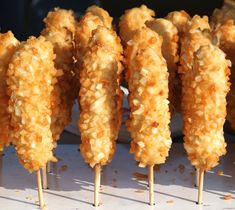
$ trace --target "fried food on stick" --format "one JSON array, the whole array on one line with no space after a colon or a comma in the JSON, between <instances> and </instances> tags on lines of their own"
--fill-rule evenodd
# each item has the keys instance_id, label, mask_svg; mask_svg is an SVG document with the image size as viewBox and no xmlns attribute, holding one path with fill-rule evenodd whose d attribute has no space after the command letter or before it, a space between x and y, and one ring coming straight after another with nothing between
<instances>
[{"instance_id":1,"label":"fried food on stick","mask_svg":"<svg viewBox=\"0 0 235 210\"><path fill-rule=\"evenodd\" d=\"M62 73L58 78L58 82L55 86L52 93L52 102L51 106L52 110L52 124L51 126L54 143L58 140L64 128L71 120L71 116L72 108L74 100L77 95L76 81L74 69L74 63L73 59L74 49L74 42L75 24L76 20L73 11L55 8L54 11L49 12L47 16L44 20L46 27L41 33L46 39L52 43L56 56L55 63L55 67Z\"/></svg>"},{"instance_id":2,"label":"fried food on stick","mask_svg":"<svg viewBox=\"0 0 235 210\"><path fill-rule=\"evenodd\" d=\"M227 96L227 117L226 117L229 122L232 129L235 129L235 56L234 58L235 52L235 27L234 22L233 20L229 20L225 22L223 23L225 24L220 25L215 29L214 33L214 37L218 42L218 46L226 53L226 57L232 62L231 72L230 79L231 83L231 87L229 92Z\"/></svg>"},{"instance_id":3,"label":"fried food on stick","mask_svg":"<svg viewBox=\"0 0 235 210\"><path fill-rule=\"evenodd\" d=\"M178 68L177 63L179 59L178 52L178 38L179 40L177 28L173 25L173 23L165 19L155 19L153 20L145 22L147 26L159 34L163 38L162 49L162 53L167 63L167 66L169 74L169 93L170 109L170 113L173 114L174 110L173 102L178 99L173 99L174 95L173 92L174 90L175 74Z\"/></svg>"},{"instance_id":4,"label":"fried food on stick","mask_svg":"<svg viewBox=\"0 0 235 210\"><path fill-rule=\"evenodd\" d=\"M109 16L108 12L97 6L92 6L87 9L85 13L81 18L76 27L75 37L76 55L76 59L78 62L78 68L80 68L82 61L83 57L86 52L89 40L91 38L93 29L94 31L99 26L104 26L110 29L112 29L112 17Z\"/></svg>"},{"instance_id":5,"label":"fried food on stick","mask_svg":"<svg viewBox=\"0 0 235 210\"><path fill-rule=\"evenodd\" d=\"M51 43L45 40L42 36L38 38L31 37L25 42L22 43L14 54L9 65L7 76L7 81L10 99L8 110L11 116L11 122L10 124L12 129L10 135L21 164L30 172L36 171L45 166L48 161L55 161L52 151L54 146L50 127L51 123L51 95L56 81L56 77L58 73L54 67L54 63L55 55L53 51L53 47Z\"/></svg>"},{"instance_id":6,"label":"fried food on stick","mask_svg":"<svg viewBox=\"0 0 235 210\"><path fill-rule=\"evenodd\" d=\"M92 32L92 36L90 40L85 54L83 58L83 64L80 73L80 84L79 101L81 110L79 124L82 143L80 147L82 155L87 163L92 167L96 165L104 165L111 161L115 150L115 142L118 136L118 132L121 124L122 114L121 110L122 108L122 92L120 88L120 80L122 69L121 61L122 59L122 47L118 37L114 31L103 26L100 26Z\"/></svg>"},{"instance_id":7,"label":"fried food on stick","mask_svg":"<svg viewBox=\"0 0 235 210\"><path fill-rule=\"evenodd\" d=\"M16 50L19 45L19 41L16 39L11 31L10 31L6 33L0 33L0 152L4 150L4 146L9 146L9 145L11 141L9 134L10 130L9 126L10 124L10 116L8 112L7 113L9 97L7 94L7 81L6 83L7 75L7 71L10 60L13 54Z\"/></svg>"},{"instance_id":8,"label":"fried food on stick","mask_svg":"<svg viewBox=\"0 0 235 210\"><path fill-rule=\"evenodd\" d=\"M149 20L153 20L154 15L155 17L155 12L144 5L142 5L139 7L133 8L125 11L125 15L121 16L119 24L120 32L120 36L123 43L124 44L126 45L127 42L132 39L133 35L137 32L135 31L145 26L145 22Z\"/></svg>"},{"instance_id":9,"label":"fried food on stick","mask_svg":"<svg viewBox=\"0 0 235 210\"><path fill-rule=\"evenodd\" d=\"M195 52L193 59L193 64L191 70L184 72L183 87L183 93L182 106L184 122L184 146L187 152L189 159L194 167L203 171L207 171L218 164L219 157L226 153L226 145L223 134L223 125L225 121L226 113L226 96L229 90L229 77L230 71L229 69L230 61L225 59L225 53L221 51L218 47L209 44L198 48L200 49Z\"/></svg>"},{"instance_id":10,"label":"fried food on stick","mask_svg":"<svg viewBox=\"0 0 235 210\"><path fill-rule=\"evenodd\" d=\"M129 97L130 111L131 109L130 116L127 123L128 130L130 131L132 139L130 152L134 154L136 162L139 162L139 166L144 167L148 165L151 165L164 163L171 145L170 129L169 128L170 119L168 95L168 75L166 62L161 53L162 38L155 32L146 27L137 30L132 40L128 42L128 45L125 53L126 57L127 76L128 88L130 93Z\"/></svg>"}]
</instances>

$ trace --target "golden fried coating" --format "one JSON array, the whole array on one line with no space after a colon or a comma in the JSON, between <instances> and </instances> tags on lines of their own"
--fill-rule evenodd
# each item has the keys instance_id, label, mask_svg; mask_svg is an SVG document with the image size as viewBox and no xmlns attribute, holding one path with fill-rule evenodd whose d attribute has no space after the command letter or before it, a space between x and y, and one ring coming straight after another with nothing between
<instances>
[{"instance_id":1,"label":"golden fried coating","mask_svg":"<svg viewBox=\"0 0 235 210\"><path fill-rule=\"evenodd\" d=\"M178 68L177 63L179 59L178 52L178 38L179 40L177 28L173 25L173 23L165 19L154 19L156 20L148 21L147 20L146 25L153 30L159 34L163 39L162 48L162 52L163 56L166 60L169 74L169 91L170 111L172 115L174 111L174 107L173 105L175 100L178 100L173 98L174 96L173 92L174 90L175 74Z\"/></svg>"},{"instance_id":2,"label":"golden fried coating","mask_svg":"<svg viewBox=\"0 0 235 210\"><path fill-rule=\"evenodd\" d=\"M218 42L218 46L225 52L227 57L232 63L230 79L231 83L231 87L229 93L227 97L227 120L229 121L230 125L234 130L235 128L235 56L234 58L235 52L235 27L234 22L233 20L229 20L225 22L224 23L224 24L218 26L215 30L213 36L214 34L214 40L215 38Z\"/></svg>"},{"instance_id":3,"label":"golden fried coating","mask_svg":"<svg viewBox=\"0 0 235 210\"><path fill-rule=\"evenodd\" d=\"M76 56L76 60L78 61L78 68L80 68L79 66L82 62L83 56L86 52L89 40L91 38L93 29L94 31L99 26L104 26L110 29L112 28L112 18L109 16L108 12L96 6L92 6L87 9L85 13L81 18L77 25L75 35Z\"/></svg>"},{"instance_id":4,"label":"golden fried coating","mask_svg":"<svg viewBox=\"0 0 235 210\"><path fill-rule=\"evenodd\" d=\"M219 25L224 23L228 20L235 20L235 11L234 7L232 7L229 5L225 5L220 9L218 9L216 8L213 13L211 17L211 21L210 23L212 28L216 28L218 24Z\"/></svg>"},{"instance_id":5,"label":"golden fried coating","mask_svg":"<svg viewBox=\"0 0 235 210\"><path fill-rule=\"evenodd\" d=\"M56 56L55 63L55 67L62 73L58 78L58 82L53 89L51 106L52 110L52 123L51 127L54 143L58 140L64 128L71 120L71 113L74 100L77 95L76 80L74 70L74 63L73 59L74 49L74 42L75 24L76 20L73 11L69 10L59 9L57 8L53 11L49 12L47 17L44 20L46 25L45 29L41 33L46 39L52 43Z\"/></svg>"},{"instance_id":6,"label":"golden fried coating","mask_svg":"<svg viewBox=\"0 0 235 210\"><path fill-rule=\"evenodd\" d=\"M187 71L191 70L193 62L193 54L203 45L207 45L212 42L211 41L210 32L210 27L208 21L208 17L206 16L201 17L197 15L195 15L188 23L185 27L184 32L185 30L185 34L181 41L181 48L180 61L181 67L179 70L180 73L184 73Z\"/></svg>"},{"instance_id":7,"label":"golden fried coating","mask_svg":"<svg viewBox=\"0 0 235 210\"><path fill-rule=\"evenodd\" d=\"M14 54L9 65L7 76L7 81L10 99L8 110L11 116L11 120L10 124L12 129L10 135L20 161L29 172L35 171L45 166L48 161L56 161L52 154L53 144L52 134L50 129L51 121L51 96L53 88L57 80L56 79L57 72L54 66L54 62L55 56L53 52L53 46L41 36L40 38L31 37L25 42L22 43Z\"/></svg>"},{"instance_id":8,"label":"golden fried coating","mask_svg":"<svg viewBox=\"0 0 235 210\"><path fill-rule=\"evenodd\" d=\"M168 16L167 14L166 19L172 22L176 27L179 33L180 34L184 32L185 25L189 22L191 18L189 14L183 10L179 11L175 11L168 13Z\"/></svg>"},{"instance_id":9,"label":"golden fried coating","mask_svg":"<svg viewBox=\"0 0 235 210\"><path fill-rule=\"evenodd\" d=\"M19 41L14 37L13 33L9 31L10 32L4 33L0 33L0 151L4 150L4 146L9 146L9 145L11 141L9 135L10 130L9 129L10 120L10 116L7 111L8 105L9 97L7 94L7 85L6 81L7 77L7 71L10 60L13 54L16 50L19 45Z\"/></svg>"},{"instance_id":10,"label":"golden fried coating","mask_svg":"<svg viewBox=\"0 0 235 210\"><path fill-rule=\"evenodd\" d=\"M104 26L105 26L111 29L112 27L112 23L113 19L109 14L108 12L101 8L95 5L88 7L86 11L88 14L89 12L95 16L99 17L100 19L101 20L102 20Z\"/></svg>"},{"instance_id":11,"label":"golden fried coating","mask_svg":"<svg viewBox=\"0 0 235 210\"><path fill-rule=\"evenodd\" d=\"M168 75L166 62L162 55L161 50L162 39L156 32L146 27L136 31L136 33L131 41L129 41L125 54L126 55L127 75L128 73L127 79L129 91L130 116L127 122L127 127L131 134L132 139L130 152L134 154L136 162L139 162L139 166L144 167L147 165L159 164L164 163L171 145L170 129L169 128L170 119L168 95Z\"/></svg>"},{"instance_id":12,"label":"golden fried coating","mask_svg":"<svg viewBox=\"0 0 235 210\"><path fill-rule=\"evenodd\" d=\"M80 147L82 155L87 163L93 168L96 164L104 165L111 161L115 150L115 142L118 136L118 132L120 128L122 116L122 92L120 88L120 80L122 69L121 61L122 59L122 47L120 43L120 40L114 31L103 26L99 26L96 30L93 31L92 36L88 44L88 47L83 58L83 64L80 73L80 90L79 94L80 112L80 117L79 124L82 143Z\"/></svg>"},{"instance_id":13,"label":"golden fried coating","mask_svg":"<svg viewBox=\"0 0 235 210\"><path fill-rule=\"evenodd\" d=\"M178 41L178 54L180 55L181 46L182 40L183 39L186 27L186 26L191 19L190 15L188 14L183 10L179 11L174 11L167 14L166 19L170 21L174 24L178 31L179 40ZM181 107L182 89L182 84L180 76L178 72L176 70L174 80L174 86L172 96L173 94L173 103L175 111L180 112L181 112ZM171 90L170 93L171 95Z\"/></svg>"},{"instance_id":14,"label":"golden fried coating","mask_svg":"<svg viewBox=\"0 0 235 210\"><path fill-rule=\"evenodd\" d=\"M144 5L142 5L139 7L133 8L125 11L125 15L121 16L119 24L120 31L120 35L122 42L126 45L127 42L132 39L133 35L137 32L135 31L145 26L145 22L149 20L152 20L155 15L155 12Z\"/></svg>"},{"instance_id":15,"label":"golden fried coating","mask_svg":"<svg viewBox=\"0 0 235 210\"><path fill-rule=\"evenodd\" d=\"M223 134L223 125L225 121L226 113L226 96L229 90L229 77L230 71L228 67L231 62L225 59L225 54L217 47L210 44L198 48L200 49L195 52L193 59L193 64L191 70L184 72L182 93L183 93L182 106L184 122L184 146L188 154L188 158L195 167L206 171L217 165L220 157L226 153L226 145Z\"/></svg>"}]
</instances>

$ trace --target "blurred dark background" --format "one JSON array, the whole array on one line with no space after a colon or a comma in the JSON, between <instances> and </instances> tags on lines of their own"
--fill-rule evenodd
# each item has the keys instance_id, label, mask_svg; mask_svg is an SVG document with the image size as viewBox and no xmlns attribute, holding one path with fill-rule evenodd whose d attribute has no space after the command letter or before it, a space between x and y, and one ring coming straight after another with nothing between
<instances>
[{"instance_id":1,"label":"blurred dark background","mask_svg":"<svg viewBox=\"0 0 235 210\"><path fill-rule=\"evenodd\" d=\"M156 10L157 17L164 17L167 13L171 11L184 9L191 15L197 14L202 15L210 15L214 9L222 6L223 2L222 0L117 0L119 1L105 0L101 1L97 0L1 0L0 7L0 28L1 32L5 32L9 30L12 30L16 37L21 40L25 40L29 35L38 35L44 26L42 21L49 11L55 7L58 7L66 9L71 9L75 11L78 17L83 13L88 6L95 4L100 6L107 10L110 14L112 16L116 19L122 15L125 9L131 8L136 6L140 6L141 4L145 4L152 9Z\"/></svg>"}]
</instances>

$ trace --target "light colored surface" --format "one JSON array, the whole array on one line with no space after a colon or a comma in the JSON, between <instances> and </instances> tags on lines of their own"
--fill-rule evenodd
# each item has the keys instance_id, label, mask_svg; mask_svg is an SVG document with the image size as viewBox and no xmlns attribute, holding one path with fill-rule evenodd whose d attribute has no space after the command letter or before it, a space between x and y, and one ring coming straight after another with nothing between
<instances>
[{"instance_id":1,"label":"light colored surface","mask_svg":"<svg viewBox=\"0 0 235 210\"><path fill-rule=\"evenodd\" d=\"M225 209L230 210L235 209L235 145L230 145L228 153L221 161L221 165L206 174L204 182L204 205L201 207L195 204L197 197L197 191L194 186L195 180L195 172L186 158L182 144L173 144L167 163L161 167L160 172L155 172L155 200L156 204L153 208L148 205L148 200L147 181L141 181L134 178L133 173L140 173L147 174L147 169L138 168L133 158L129 153L129 145L117 145L117 151L111 164L104 168L102 174L100 201L103 204L98 208L92 207L93 197L93 175L92 170L84 163L80 154L77 150L77 145L61 145L57 147L56 154L61 160L56 164L51 165L52 172L48 178L50 189L45 191L44 195L48 210L92 210L96 209L103 210L151 210L155 209L160 210L180 210L184 209L191 210L217 210ZM6 150L0 166L0 210L29 210L38 209L37 202L36 175L27 173L18 163L12 148ZM230 193L234 198L231 200L224 200L223 196ZM224 175L220 176L216 175L218 170L224 170Z\"/></svg>"}]
</instances>

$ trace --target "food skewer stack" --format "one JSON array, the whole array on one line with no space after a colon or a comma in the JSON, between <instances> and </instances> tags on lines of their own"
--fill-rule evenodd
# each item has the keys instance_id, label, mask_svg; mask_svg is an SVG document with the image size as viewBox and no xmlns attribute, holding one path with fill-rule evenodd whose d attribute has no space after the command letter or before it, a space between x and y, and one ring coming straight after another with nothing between
<instances>
[{"instance_id":1,"label":"food skewer stack","mask_svg":"<svg viewBox=\"0 0 235 210\"><path fill-rule=\"evenodd\" d=\"M41 208L44 207L40 169L43 169L43 188L47 188L46 164L50 161L57 161L52 152L60 135L64 128L71 120L71 112L74 100L77 95L80 107L80 114L79 125L81 136L81 153L85 160L94 170L94 206L99 206L99 195L102 166L107 165L112 159L115 150L115 146L122 120L122 92L120 88L121 76L123 70L122 61L123 48L120 40L112 26L112 19L106 11L96 6L90 6L77 24L74 13L70 10L56 9L48 14L44 21L46 25L39 38L31 37L25 42L19 43L10 32L0 35L0 151L12 141L20 161L29 172L36 172L37 176L38 192ZM132 139L130 151L134 156L140 167L148 167L149 197L149 204L154 206L154 165L165 163L171 144L169 124L171 114L175 111L182 112L184 121L184 145L189 159L199 172L198 201L201 205L203 198L203 190L204 172L217 165L220 157L226 153L226 145L223 135L223 126L226 115L226 96L229 90L230 63L225 56L234 64L235 28L233 20L229 20L232 16L226 8L214 13L213 20L210 27L207 16L202 18L196 15L191 18L185 11L173 12L169 13L165 19L154 19L155 12L143 5L139 7L127 10L120 20L119 26L122 43L125 48L124 53L125 74L129 92L130 115L127 123ZM232 97L228 96L228 110L233 108ZM233 126L233 112L227 118ZM233 73L230 82L235 82ZM177 67L180 56L180 68ZM234 87L232 83L231 94Z\"/></svg>"},{"instance_id":2,"label":"food skewer stack","mask_svg":"<svg viewBox=\"0 0 235 210\"><path fill-rule=\"evenodd\" d=\"M94 206L99 206L99 194L101 174L101 167L111 161L115 150L115 142L117 138L121 123L122 114L121 110L122 102L122 93L120 87L120 77L122 70L121 59L122 61L122 47L119 38L113 30L104 26L94 26L98 28L93 30L84 53L82 64L79 64L80 68L80 89L79 93L80 113L79 127L80 129L82 142L80 147L82 155L87 163L93 168L95 168ZM99 18L99 16L94 15L94 18Z\"/></svg>"}]
</instances>

